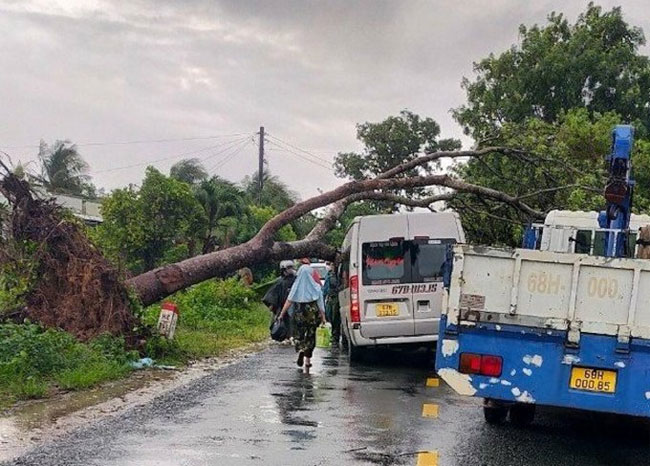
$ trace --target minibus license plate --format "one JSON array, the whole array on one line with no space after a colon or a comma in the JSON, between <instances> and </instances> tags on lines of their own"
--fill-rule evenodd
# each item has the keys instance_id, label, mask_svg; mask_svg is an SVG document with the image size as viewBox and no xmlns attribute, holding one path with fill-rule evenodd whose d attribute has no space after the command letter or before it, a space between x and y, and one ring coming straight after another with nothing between
<instances>
[{"instance_id":1,"label":"minibus license plate","mask_svg":"<svg viewBox=\"0 0 650 466\"><path fill-rule=\"evenodd\" d=\"M580 390L608 393L615 393L617 375L616 371L589 368L579 367L573 367L571 373L570 388Z\"/></svg>"},{"instance_id":2,"label":"minibus license plate","mask_svg":"<svg viewBox=\"0 0 650 466\"><path fill-rule=\"evenodd\" d=\"M380 303L376 305L376 313L377 317L382 317L395 316L399 315L398 305L391 303Z\"/></svg>"}]
</instances>

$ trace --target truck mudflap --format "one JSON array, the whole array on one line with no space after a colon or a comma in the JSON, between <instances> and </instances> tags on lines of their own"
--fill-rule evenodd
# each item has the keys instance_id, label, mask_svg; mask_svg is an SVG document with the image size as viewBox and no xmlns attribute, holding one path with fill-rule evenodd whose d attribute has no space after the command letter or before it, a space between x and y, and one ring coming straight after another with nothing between
<instances>
[{"instance_id":1,"label":"truck mudflap","mask_svg":"<svg viewBox=\"0 0 650 466\"><path fill-rule=\"evenodd\" d=\"M632 339L628 351L622 351L616 337L582 333L579 347L566 347L566 331L516 326L480 323L473 327L447 325L445 315L441 320L441 333L437 344L436 369L440 377L459 394L512 402L530 403L638 416L650 417L650 340ZM495 377L459 372L462 353L497 356L502 358L502 373Z\"/></svg>"}]
</instances>

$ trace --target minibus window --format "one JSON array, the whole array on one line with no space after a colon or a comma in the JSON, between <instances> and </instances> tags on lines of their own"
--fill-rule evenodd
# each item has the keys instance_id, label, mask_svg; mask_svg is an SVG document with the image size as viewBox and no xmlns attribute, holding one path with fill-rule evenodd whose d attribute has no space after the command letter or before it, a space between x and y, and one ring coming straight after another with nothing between
<instances>
[{"instance_id":1,"label":"minibus window","mask_svg":"<svg viewBox=\"0 0 650 466\"><path fill-rule=\"evenodd\" d=\"M412 254L414 266L414 281L419 281L428 282L442 280L444 265L446 258L446 253L449 243L454 241L445 240L443 241L437 240L415 241L412 245Z\"/></svg>"},{"instance_id":2,"label":"minibus window","mask_svg":"<svg viewBox=\"0 0 650 466\"><path fill-rule=\"evenodd\" d=\"M362 263L363 285L374 285L400 283L408 282L409 277L407 276L408 266L407 262L408 258L406 253L407 247L406 242L399 240L393 241L365 243L362 246Z\"/></svg>"}]
</instances>

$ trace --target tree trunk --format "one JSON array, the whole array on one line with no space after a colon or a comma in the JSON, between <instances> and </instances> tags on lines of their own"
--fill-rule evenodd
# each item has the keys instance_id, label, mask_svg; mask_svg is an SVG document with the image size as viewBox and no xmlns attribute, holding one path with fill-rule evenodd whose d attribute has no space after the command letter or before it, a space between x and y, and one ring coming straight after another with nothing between
<instances>
[{"instance_id":1,"label":"tree trunk","mask_svg":"<svg viewBox=\"0 0 650 466\"><path fill-rule=\"evenodd\" d=\"M156 302L165 297L189 286L215 277L226 276L243 267L248 267L271 260L293 259L303 257L318 257L328 260L334 260L336 249L317 240L305 240L288 243L274 243L270 246L260 241L253 240L247 243L211 253L195 257L173 264L154 269L127 280L127 285L133 288L145 306Z\"/></svg>"}]
</instances>

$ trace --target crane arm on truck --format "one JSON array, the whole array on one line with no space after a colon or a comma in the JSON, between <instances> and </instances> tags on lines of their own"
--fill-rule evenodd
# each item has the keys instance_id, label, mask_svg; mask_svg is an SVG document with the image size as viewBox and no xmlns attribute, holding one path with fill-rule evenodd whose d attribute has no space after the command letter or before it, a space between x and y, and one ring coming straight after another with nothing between
<instances>
[{"instance_id":1,"label":"crane arm on truck","mask_svg":"<svg viewBox=\"0 0 650 466\"><path fill-rule=\"evenodd\" d=\"M607 232L604 239L604 252L606 257L625 257L628 250L629 234L633 193L635 182L632 175L631 153L634 142L634 127L629 125L617 125L612 131L612 139L611 152L606 157L608 177L604 193L606 203L605 209L598 214L598 226ZM541 225L529 224L523 233L522 248L527 249L539 249L542 233ZM576 237L569 240L580 243Z\"/></svg>"},{"instance_id":2,"label":"crane arm on truck","mask_svg":"<svg viewBox=\"0 0 650 466\"><path fill-rule=\"evenodd\" d=\"M605 238L605 256L610 257L624 257L627 249L628 234L629 230L634 182L632 175L631 153L634 141L634 128L629 125L617 125L612 132L612 150L606 159L609 177L604 192L606 203L605 209L599 213L598 221L600 228L616 230L609 232Z\"/></svg>"}]
</instances>

